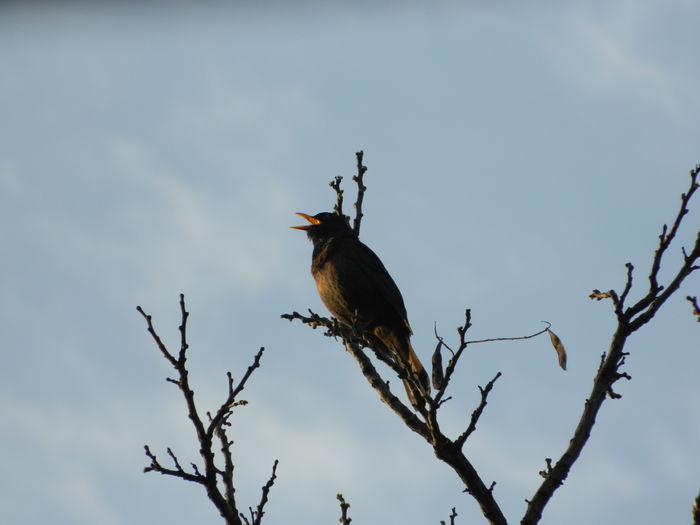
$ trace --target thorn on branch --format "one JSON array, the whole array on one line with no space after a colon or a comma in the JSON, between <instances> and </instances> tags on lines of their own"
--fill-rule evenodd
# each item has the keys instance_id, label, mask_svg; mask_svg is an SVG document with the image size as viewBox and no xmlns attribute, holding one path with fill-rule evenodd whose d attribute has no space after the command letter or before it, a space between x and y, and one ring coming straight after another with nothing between
<instances>
[{"instance_id":1,"label":"thorn on branch","mask_svg":"<svg viewBox=\"0 0 700 525\"><path fill-rule=\"evenodd\" d=\"M233 393L234 389L233 385L234 381L233 377L230 371L227 371L228 387L230 397Z\"/></svg>"},{"instance_id":2,"label":"thorn on branch","mask_svg":"<svg viewBox=\"0 0 700 525\"><path fill-rule=\"evenodd\" d=\"M607 395L612 399L621 399L622 397L622 395L615 392L612 388L613 387L609 387L607 390Z\"/></svg>"},{"instance_id":3,"label":"thorn on branch","mask_svg":"<svg viewBox=\"0 0 700 525\"><path fill-rule=\"evenodd\" d=\"M456 508L452 507L450 516L449 517L449 525L455 525L455 519L458 515L456 512ZM442 520L440 522L441 525L446 525L446 521Z\"/></svg>"},{"instance_id":4,"label":"thorn on branch","mask_svg":"<svg viewBox=\"0 0 700 525\"><path fill-rule=\"evenodd\" d=\"M552 471L552 459L550 458L545 458L546 466L547 467L543 470L539 471L539 474L541 477L546 479Z\"/></svg>"},{"instance_id":5,"label":"thorn on branch","mask_svg":"<svg viewBox=\"0 0 700 525\"><path fill-rule=\"evenodd\" d=\"M662 245L666 242L667 236L668 228L667 224L663 224L661 233L659 236L660 244ZM686 197L686 193L682 193L681 196L682 200Z\"/></svg>"}]
</instances>

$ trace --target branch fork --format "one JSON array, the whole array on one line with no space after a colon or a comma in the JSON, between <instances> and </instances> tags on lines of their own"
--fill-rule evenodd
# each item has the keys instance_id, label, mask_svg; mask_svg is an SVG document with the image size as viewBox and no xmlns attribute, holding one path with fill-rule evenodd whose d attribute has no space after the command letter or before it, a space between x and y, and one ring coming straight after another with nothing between
<instances>
[{"instance_id":1,"label":"branch fork","mask_svg":"<svg viewBox=\"0 0 700 525\"><path fill-rule=\"evenodd\" d=\"M268 500L268 496L276 478L277 459L274 463L271 476L262 489L261 499L255 510L249 507L249 515L239 512L235 499L235 487L233 477L234 465L231 447L234 442L227 437L226 428L232 426L229 420L234 408L245 406L248 402L237 397L245 387L253 372L259 367L264 348L260 348L241 380L236 385L231 373L227 371L228 387L228 395L213 416L207 411L208 424L204 424L194 400L194 394L189 382L189 372L186 367L189 345L187 341L187 322L190 314L186 311L184 295L180 294L181 323L179 327L180 336L180 346L177 357L169 351L154 328L152 318L138 305L137 310L146 321L148 331L164 358L170 363L177 373L177 379L168 377L167 381L178 386L184 398L189 418L193 425L200 445L200 453L203 464L203 472L195 463L191 463L191 473L183 469L177 457L170 447L166 451L175 468L164 467L146 444L144 448L146 456L150 459L150 464L144 468L144 472L154 472L179 478L202 485L205 489L209 498L229 525L260 525L264 512L264 507ZM214 438L218 440L224 468L218 466L215 451Z\"/></svg>"}]
</instances>

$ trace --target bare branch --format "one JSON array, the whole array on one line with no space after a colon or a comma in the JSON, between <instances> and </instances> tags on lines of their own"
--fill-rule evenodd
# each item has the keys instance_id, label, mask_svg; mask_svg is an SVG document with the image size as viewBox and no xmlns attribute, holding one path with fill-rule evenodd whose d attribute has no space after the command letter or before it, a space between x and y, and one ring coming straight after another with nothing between
<instances>
[{"instance_id":1,"label":"bare branch","mask_svg":"<svg viewBox=\"0 0 700 525\"><path fill-rule=\"evenodd\" d=\"M231 448L233 441L229 440L225 430L225 426L230 426L227 419L230 412L227 415L216 428L216 435L221 445L221 452L224 459L224 471L218 471L224 486L224 497L226 501L231 508L236 508L235 499L235 488L233 482L234 465L232 455Z\"/></svg>"},{"instance_id":2,"label":"bare branch","mask_svg":"<svg viewBox=\"0 0 700 525\"><path fill-rule=\"evenodd\" d=\"M255 370L260 367L260 361L265 349L261 347L254 357L253 363L249 366L244 375L235 388L232 385L232 375L227 371L229 382L229 393L227 398L222 404L208 426L206 433L209 440L218 426L228 412L229 413L234 404L236 396L244 389L247 382L250 377Z\"/></svg>"},{"instance_id":3,"label":"bare branch","mask_svg":"<svg viewBox=\"0 0 700 525\"><path fill-rule=\"evenodd\" d=\"M474 467L461 450L461 445L449 439L441 432L437 419L437 410L442 402L447 400L442 398L459 359L468 343L465 339L467 331L471 325L469 309L465 314L465 324L457 329L460 336L460 347L447 365L442 386L434 400L430 395L421 393L419 403L414 407L423 419L419 417L391 392L388 384L377 372L368 356L361 350L366 347L371 349L378 358L390 366L400 378L420 392L421 390L416 378L400 360L387 359L387 352L371 334L361 333L332 319L325 318L309 310L308 316L295 312L280 316L290 321L297 320L314 328L323 327L326 336L342 339L343 344L349 353L356 359L364 376L378 394L381 400L401 418L406 426L423 437L433 448L437 457L451 466L464 483L467 491L476 499L488 521L493 524L503 525L507 522L492 494L493 484L488 488L482 480ZM444 347L450 348L443 342Z\"/></svg>"},{"instance_id":4,"label":"bare branch","mask_svg":"<svg viewBox=\"0 0 700 525\"><path fill-rule=\"evenodd\" d=\"M649 290L644 297L625 311L625 315L628 320L641 312L643 312L634 322L636 329L649 321L667 298L676 291L685 277L697 269L694 263L700 256L700 231L698 231L694 247L690 254L684 251L684 263L670 283L665 288L658 283L658 276L663 258L680 227L683 219L689 211L688 207L690 200L698 187L697 177L700 172L700 163L690 173L690 182L689 189L681 195L681 204L670 230L665 223L659 236L659 243L654 254L649 279Z\"/></svg>"},{"instance_id":5,"label":"bare branch","mask_svg":"<svg viewBox=\"0 0 700 525\"><path fill-rule=\"evenodd\" d=\"M360 230L360 226L363 215L362 210L362 205L366 188L363 181L364 174L367 170L367 167L363 165L363 151L356 152L357 170L357 174L353 176L353 181L357 183L358 191L356 201L354 205L355 211L355 217L353 225L353 230L355 234L359 236Z\"/></svg>"},{"instance_id":6,"label":"bare branch","mask_svg":"<svg viewBox=\"0 0 700 525\"><path fill-rule=\"evenodd\" d=\"M229 525L242 525L241 516L237 508L234 496L235 490L233 479L234 465L231 451L232 441L227 438L226 427L230 426L229 419L234 407L246 405L248 401L236 399L245 386L253 371L259 367L264 348L260 348L253 362L235 387L231 373L227 372L228 386L228 396L213 417L207 412L209 424L205 427L194 401L194 394L189 382L189 373L186 367L188 345L187 336L187 322L189 315L185 306L184 294L180 294L181 323L179 327L180 335L180 348L177 358L167 349L153 327L151 316L138 307L139 313L146 319L148 330L162 354L177 372L177 379L168 377L168 381L178 386L185 400L189 419L194 427L200 446L199 451L203 461L203 472L195 464L191 462L192 472L185 472L172 449L168 448L167 452L174 464L174 468L163 467L147 445L144 450L151 464L143 470L147 472L155 472L176 477L201 484L221 515ZM263 495L256 511L251 511L255 525L259 525L267 498L275 478L277 460L273 469L273 475L263 489ZM214 435L219 440L224 464L223 470L217 466L213 443ZM218 477L223 480L223 494L218 485Z\"/></svg>"},{"instance_id":7,"label":"bare branch","mask_svg":"<svg viewBox=\"0 0 700 525\"><path fill-rule=\"evenodd\" d=\"M505 524L506 520L488 487L484 483L471 463L464 455L459 445L445 436L440 430L437 418L437 411L445 388L454 371L459 358L466 347L465 335L471 324L471 311L465 310L465 324L457 329L460 336L460 347L448 364L443 387L434 398L425 395L425 400L429 407L429 411L419 410L420 415L426 420L424 422L392 393L387 382L382 379L361 348L368 342L360 338L349 328L310 311L310 316L304 316L296 312L281 316L291 321L296 319L315 328L321 326L326 327L326 336L341 337L346 350L356 359L364 376L379 395L380 399L400 417L406 426L423 437L433 447L437 457L451 466L462 480L470 493L476 499L490 523ZM399 367L397 373L402 374L406 372ZM375 350L375 355L380 357L382 353Z\"/></svg>"},{"instance_id":8,"label":"bare branch","mask_svg":"<svg viewBox=\"0 0 700 525\"><path fill-rule=\"evenodd\" d=\"M410 429L422 436L426 439L430 441L430 433L425 423L421 421L417 416L392 393L387 383L382 379L369 359L364 353L359 345L349 340L344 339L343 344L348 351L357 361L363 374L373 388L377 391L381 400L395 412L404 422Z\"/></svg>"},{"instance_id":9,"label":"bare branch","mask_svg":"<svg viewBox=\"0 0 700 525\"><path fill-rule=\"evenodd\" d=\"M455 525L455 519L458 515L456 512L456 508L452 507L450 516L449 517L449 525ZM440 522L441 525L446 525L446 521L442 520Z\"/></svg>"},{"instance_id":10,"label":"bare branch","mask_svg":"<svg viewBox=\"0 0 700 525\"><path fill-rule=\"evenodd\" d=\"M471 311L466 309L464 325L458 327L459 343L454 351L436 332L437 343L433 356L433 385L436 391L433 398L429 395L422 396L425 407L416 406L417 414L412 411L391 392L388 384L377 372L363 348L371 348L378 358L385 362L408 384L416 381L401 364L390 358L371 336L341 325L334 319L328 319L309 311L309 316L294 313L281 316L291 321L297 319L313 328L324 327L326 336L342 339L344 346L357 361L363 374L382 400L398 415L409 428L423 437L432 446L437 457L451 466L465 484L466 489L477 501L489 523L505 524L506 520L493 496L494 481L488 488L462 450L467 439L475 430L496 380L501 376L500 371L484 388L480 387L481 401L472 413L467 429L453 441L441 431L438 419L438 409L450 398L445 395L458 363L468 345L496 341L512 341L532 338L548 332L553 345L557 351L562 368L566 367L566 354L560 339L548 327L533 334L519 337L503 337L468 341L465 336L471 325ZM630 375L621 370L628 354L623 351L627 338L650 319L689 274L698 269L697 261L700 256L700 231L692 250L683 250L683 265L664 287L660 284L658 276L663 257L679 231L683 218L687 214L690 198L697 189L697 179L700 165L691 174L691 184L689 190L681 196L681 207L670 227L664 225L652 262L648 292L639 302L624 310L634 285L632 263L626 263L626 279L621 295L612 289L606 292L594 289L590 297L597 300L610 299L613 305L618 325L607 352L602 357L589 398L585 402L578 424L566 450L559 460L546 459L546 469L540 472L544 479L528 506L521 524L536 524L540 519L544 508L556 490L564 481L588 440L603 401L608 397L619 398L613 387L620 379L630 379ZM354 231L359 233L362 216L362 200L366 189L362 179L366 169L362 161L362 152L357 152L358 175L352 178L358 185ZM453 355L443 370L442 356L443 346ZM697 311L697 301L689 299ZM337 193L340 181L336 181Z\"/></svg>"},{"instance_id":11,"label":"bare branch","mask_svg":"<svg viewBox=\"0 0 700 525\"><path fill-rule=\"evenodd\" d=\"M633 285L632 280L633 265L627 263L627 278L622 294L619 298L614 290L604 293L594 290L590 297L598 300L609 298L614 302L618 323L607 353L603 355L591 392L584 405L580 420L565 452L552 467L549 461L545 479L529 502L526 512L521 521L521 525L533 525L541 519L543 509L558 487L563 484L573 464L577 460L589 438L598 413L606 397L618 399L622 396L613 390L613 385L620 379L631 379L628 373L620 371L628 354L623 350L628 337L651 319L667 299L677 290L684 279L699 267L694 264L700 256L700 231L698 231L694 247L690 253L684 252L683 264L665 287L659 284L658 275L663 257L679 229L683 218L688 212L688 204L692 195L698 189L697 178L700 168L700 164L690 173L691 181L689 190L681 196L681 206L670 229L665 224L659 237L659 244L653 256L648 293L636 303L625 310L624 302L628 297Z\"/></svg>"},{"instance_id":12,"label":"bare branch","mask_svg":"<svg viewBox=\"0 0 700 525\"><path fill-rule=\"evenodd\" d=\"M190 313L186 311L184 298L184 294L180 294L180 302L179 300L181 315L181 326L180 324L179 329L181 336L181 345L178 358L179 363L184 366L186 359L186 352L188 348L187 338L186 333L187 321Z\"/></svg>"},{"instance_id":13,"label":"bare branch","mask_svg":"<svg viewBox=\"0 0 700 525\"><path fill-rule=\"evenodd\" d=\"M155 330L152 321L152 316L145 313L141 306L137 306L137 310L145 319L147 323L147 330L154 340L157 346L165 358L170 362L173 367L177 368L177 361L174 356L170 353Z\"/></svg>"},{"instance_id":14,"label":"bare branch","mask_svg":"<svg viewBox=\"0 0 700 525\"><path fill-rule=\"evenodd\" d=\"M339 522L343 525L349 525L352 520L347 514L349 507L350 509L350 504L346 502L342 494L338 493L336 497L340 504L341 512L341 516Z\"/></svg>"},{"instance_id":15,"label":"bare branch","mask_svg":"<svg viewBox=\"0 0 700 525\"><path fill-rule=\"evenodd\" d=\"M476 425L487 403L488 396L497 380L502 376L500 370L493 379L487 383L486 388L478 387L481 395L481 400L479 405L472 413L469 425L465 431L459 436L455 442L458 446L462 447L468 438L474 431L476 429Z\"/></svg>"},{"instance_id":16,"label":"bare branch","mask_svg":"<svg viewBox=\"0 0 700 525\"><path fill-rule=\"evenodd\" d=\"M467 332L472 325L471 320L471 309L465 309L465 321L463 325L457 328L460 340L459 346L457 350L449 361L444 373L444 377L440 388L435 395L435 405L432 412L435 412L441 404L444 395L461 356L469 343L464 340Z\"/></svg>"},{"instance_id":17,"label":"bare branch","mask_svg":"<svg viewBox=\"0 0 700 525\"><path fill-rule=\"evenodd\" d=\"M633 274L634 266L629 262L625 265L627 269L627 278L625 286L623 292L620 297L619 303L618 303L620 307L617 311L618 317L622 315L622 311L621 309L624 304L627 297L632 287L633 279Z\"/></svg>"},{"instance_id":18,"label":"bare branch","mask_svg":"<svg viewBox=\"0 0 700 525\"><path fill-rule=\"evenodd\" d=\"M548 332L551 323L547 323L548 326L544 329L530 335L513 337L501 337L467 341L465 336L467 332L472 325L471 320L471 309L465 310L465 324L457 328L460 339L459 345L452 358L448 363L441 386L437 391L435 395L436 409L442 404L444 395L461 356L468 345L500 341L510 341L523 340L533 338ZM438 346L442 345L449 348L439 335L435 333L439 343Z\"/></svg>"},{"instance_id":19,"label":"bare branch","mask_svg":"<svg viewBox=\"0 0 700 525\"><path fill-rule=\"evenodd\" d=\"M151 460L151 464L144 468L144 472L157 472L164 475L168 475L181 478L187 481L204 484L204 477L200 475L198 471L194 470L194 474L188 473L182 469L170 448L167 449L169 454L174 461L175 465L175 469L170 469L162 466L158 461L156 455L152 453L148 445L144 445L145 453Z\"/></svg>"},{"instance_id":20,"label":"bare branch","mask_svg":"<svg viewBox=\"0 0 700 525\"><path fill-rule=\"evenodd\" d=\"M467 345L472 344L485 343L489 342L504 341L513 341L530 339L546 333L550 330L551 324L545 321L543 321L549 325L544 329L529 335L524 336L508 337L502 337L485 339L468 341L466 343Z\"/></svg>"},{"instance_id":21,"label":"bare branch","mask_svg":"<svg viewBox=\"0 0 700 525\"><path fill-rule=\"evenodd\" d=\"M280 317L289 321L298 320L314 329L321 327L326 329L324 333L325 336L350 342L357 345L361 348L368 348L374 352L377 358L386 364L395 371L400 378L407 376L405 367L402 368L390 355L378 339L374 338L371 334L359 334L352 329L340 323L337 319L324 317L319 315L309 309L309 316L305 316L295 311L290 314L282 314Z\"/></svg>"},{"instance_id":22,"label":"bare branch","mask_svg":"<svg viewBox=\"0 0 700 525\"><path fill-rule=\"evenodd\" d=\"M263 517L265 504L267 503L270 490L274 484L276 477L276 471L278 464L278 460L275 460L273 465L272 472L270 477L262 489L262 493L260 501L256 509L253 513L254 518L253 525L260 525L262 517Z\"/></svg>"},{"instance_id":23,"label":"bare branch","mask_svg":"<svg viewBox=\"0 0 700 525\"><path fill-rule=\"evenodd\" d=\"M664 224L661 235L659 237L659 245L654 255L651 272L649 277L650 285L650 289L655 291L659 289L657 280L663 257L676 235L684 217L688 212L688 204L694 193L698 187L697 178L700 171L700 165L697 165L690 173L691 182L689 190L681 195L681 205L670 230L667 230L667 225Z\"/></svg>"},{"instance_id":24,"label":"bare branch","mask_svg":"<svg viewBox=\"0 0 700 525\"><path fill-rule=\"evenodd\" d=\"M343 196L344 190L341 189L342 176L336 176L333 181L329 182L329 186L335 191L336 195L336 202L333 209L335 214L343 216Z\"/></svg>"}]
</instances>

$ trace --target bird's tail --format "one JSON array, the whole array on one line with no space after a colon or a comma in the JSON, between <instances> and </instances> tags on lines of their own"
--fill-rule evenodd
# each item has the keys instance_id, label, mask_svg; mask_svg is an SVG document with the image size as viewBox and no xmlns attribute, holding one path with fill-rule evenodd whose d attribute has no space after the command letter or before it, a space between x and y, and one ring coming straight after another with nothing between
<instances>
[{"instance_id":1,"label":"bird's tail","mask_svg":"<svg viewBox=\"0 0 700 525\"><path fill-rule=\"evenodd\" d=\"M409 342L408 347L408 363L412 372L418 377L419 382L427 395L431 392L429 375L428 375L420 360Z\"/></svg>"},{"instance_id":2,"label":"bird's tail","mask_svg":"<svg viewBox=\"0 0 700 525\"><path fill-rule=\"evenodd\" d=\"M394 331L380 325L374 329L374 334L377 338L380 346L386 349L388 355L400 361L403 367L408 368L407 372L411 372L416 378L404 379L404 385L411 404L416 407L424 405L421 401L425 395L430 394L430 380L426 371L411 345L410 340L410 334L403 336L398 334Z\"/></svg>"},{"instance_id":3,"label":"bird's tail","mask_svg":"<svg viewBox=\"0 0 700 525\"><path fill-rule=\"evenodd\" d=\"M430 394L430 381L427 373L421 362L409 342L408 344L407 359L410 370L416 377L418 381L418 386L422 388L422 392L415 392L418 388L414 381L404 379L404 385L408 397L411 403L415 407L420 407L424 405L423 401L424 395Z\"/></svg>"}]
</instances>

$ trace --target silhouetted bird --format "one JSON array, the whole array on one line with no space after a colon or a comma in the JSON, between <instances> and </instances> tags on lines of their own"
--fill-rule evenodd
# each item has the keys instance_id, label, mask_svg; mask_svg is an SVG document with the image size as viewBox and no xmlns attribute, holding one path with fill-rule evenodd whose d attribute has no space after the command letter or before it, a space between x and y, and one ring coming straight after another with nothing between
<instances>
[{"instance_id":1,"label":"silhouetted bird","mask_svg":"<svg viewBox=\"0 0 700 525\"><path fill-rule=\"evenodd\" d=\"M349 226L344 216L325 212L312 216L302 213L296 213L307 220L310 224L293 228L306 231L314 246L311 269L320 297L332 315L344 324L374 336L388 349L394 352L393 359L402 359L402 364L415 374L425 393L431 392L428 375L410 344L410 337L412 333L401 293L393 280L376 254L362 242ZM404 380L411 403L416 406L415 386Z\"/></svg>"}]
</instances>

